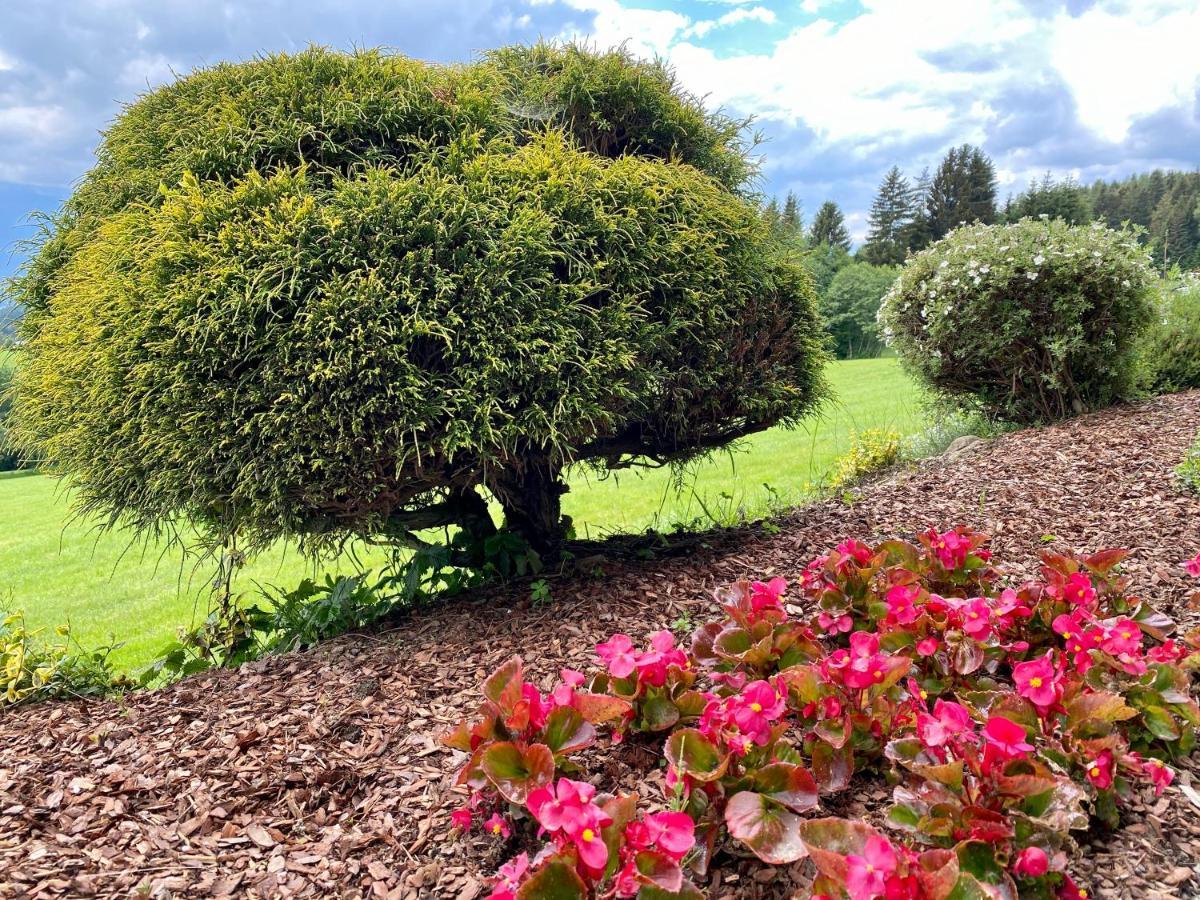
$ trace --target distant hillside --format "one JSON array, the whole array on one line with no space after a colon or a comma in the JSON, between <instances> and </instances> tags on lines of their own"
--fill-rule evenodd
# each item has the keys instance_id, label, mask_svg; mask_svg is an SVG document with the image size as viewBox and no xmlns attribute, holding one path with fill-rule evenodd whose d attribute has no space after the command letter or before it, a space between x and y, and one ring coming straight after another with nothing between
<instances>
[{"instance_id":1,"label":"distant hillside","mask_svg":"<svg viewBox=\"0 0 1200 900\"><path fill-rule=\"evenodd\" d=\"M2 344L9 338L15 336L16 324L20 314L20 307L15 304L8 301L0 300L0 344Z\"/></svg>"}]
</instances>

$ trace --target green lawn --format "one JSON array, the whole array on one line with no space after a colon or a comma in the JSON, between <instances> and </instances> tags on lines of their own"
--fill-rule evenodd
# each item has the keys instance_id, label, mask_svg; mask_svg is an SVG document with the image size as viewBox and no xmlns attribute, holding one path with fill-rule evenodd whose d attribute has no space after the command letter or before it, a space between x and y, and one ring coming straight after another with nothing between
<instances>
[{"instance_id":1,"label":"green lawn","mask_svg":"<svg viewBox=\"0 0 1200 900\"><path fill-rule=\"evenodd\" d=\"M76 638L85 646L98 645L112 632L124 645L114 658L123 666L141 667L180 625L202 612L212 565L196 569L177 554L130 543L129 535L99 534L86 522L71 521L68 504L56 483L41 475L18 473L0 480L0 604L24 609L30 625L51 627L69 620ZM743 508L751 515L762 510L770 499L767 484L786 500L798 502L847 447L854 431L866 428L891 428L907 433L917 430L922 422L917 389L899 370L894 359L834 362L828 373L838 398L796 431L771 430L746 441L743 452L715 456L692 471L679 492L673 490L670 471L630 472L601 481L578 472L563 503L581 536L668 526L705 517L704 506L718 518ZM254 581L290 585L312 570L305 561L283 548L254 561L241 576L246 588ZM337 563L343 571L352 568L349 559Z\"/></svg>"}]
</instances>

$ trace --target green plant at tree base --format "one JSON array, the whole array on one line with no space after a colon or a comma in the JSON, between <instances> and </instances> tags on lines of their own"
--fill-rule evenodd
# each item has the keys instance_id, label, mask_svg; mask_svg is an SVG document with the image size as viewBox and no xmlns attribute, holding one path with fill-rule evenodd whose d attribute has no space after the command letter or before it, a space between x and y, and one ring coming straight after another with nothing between
<instances>
[{"instance_id":1,"label":"green plant at tree base","mask_svg":"<svg viewBox=\"0 0 1200 900\"><path fill-rule=\"evenodd\" d=\"M1198 432L1196 438L1185 456L1184 460L1176 470L1177 475L1184 487L1200 495L1200 432Z\"/></svg>"},{"instance_id":2,"label":"green plant at tree base","mask_svg":"<svg viewBox=\"0 0 1200 900\"><path fill-rule=\"evenodd\" d=\"M72 639L69 623L55 629L56 640L47 640L42 629L27 629L23 611L7 613L0 621L0 670L4 679L4 692L0 696L0 707L53 699L71 699L100 696L123 691L132 686L132 682L113 668L109 658L118 645L111 644L92 650L85 650Z\"/></svg>"},{"instance_id":3,"label":"green plant at tree base","mask_svg":"<svg viewBox=\"0 0 1200 900\"><path fill-rule=\"evenodd\" d=\"M342 54L319 49L212 67L155 90L127 108L104 136L95 166L48 228L13 290L27 310L11 427L17 446L71 479L80 511L151 534L174 534L184 520L197 525L213 548L234 536L251 552L292 536L314 553L360 538L425 550L428 529L454 527L478 543L495 535L488 498L503 509L504 523L543 558L555 555L570 527L560 511L566 467L680 463L779 423L794 423L822 398L824 355L811 280L784 254L748 197L752 169L743 124L707 111L662 65L576 47L542 45L491 52L472 65L445 67L376 52Z\"/></svg>"}]
</instances>

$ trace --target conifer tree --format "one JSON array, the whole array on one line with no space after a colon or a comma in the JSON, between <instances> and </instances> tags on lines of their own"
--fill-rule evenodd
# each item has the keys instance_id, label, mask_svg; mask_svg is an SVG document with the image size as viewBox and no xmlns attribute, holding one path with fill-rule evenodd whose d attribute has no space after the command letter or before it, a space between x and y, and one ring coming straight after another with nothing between
<instances>
[{"instance_id":1,"label":"conifer tree","mask_svg":"<svg viewBox=\"0 0 1200 900\"><path fill-rule=\"evenodd\" d=\"M860 255L865 261L877 265L897 265L903 262L907 251L905 233L912 221L911 186L898 167L894 165L886 175L872 204L869 215L867 236Z\"/></svg>"},{"instance_id":2,"label":"conifer tree","mask_svg":"<svg viewBox=\"0 0 1200 900\"><path fill-rule=\"evenodd\" d=\"M948 151L939 166L931 184L926 203L932 239L939 240L959 225L976 221L990 224L996 220L996 182L994 166L980 148L965 144Z\"/></svg>"},{"instance_id":3,"label":"conifer tree","mask_svg":"<svg viewBox=\"0 0 1200 900\"><path fill-rule=\"evenodd\" d=\"M850 237L845 225L844 215L836 203L832 201L826 201L819 209L813 221L809 235L809 242L816 247L822 244L849 250L850 246Z\"/></svg>"}]
</instances>

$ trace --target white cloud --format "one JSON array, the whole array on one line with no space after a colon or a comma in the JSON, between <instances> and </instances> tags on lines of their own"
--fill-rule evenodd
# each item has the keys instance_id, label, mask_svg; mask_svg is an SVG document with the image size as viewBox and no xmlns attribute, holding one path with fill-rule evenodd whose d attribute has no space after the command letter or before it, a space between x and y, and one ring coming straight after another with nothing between
<instances>
[{"instance_id":1,"label":"white cloud","mask_svg":"<svg viewBox=\"0 0 1200 900\"><path fill-rule=\"evenodd\" d=\"M766 24L774 24L776 20L776 15L771 9L760 6L752 7L739 7L732 10L716 19L711 19L698 21L685 30L686 35L701 38L714 29L731 26L748 21L756 21Z\"/></svg>"},{"instance_id":2,"label":"white cloud","mask_svg":"<svg viewBox=\"0 0 1200 900\"><path fill-rule=\"evenodd\" d=\"M0 51L0 72L12 70L16 67L16 60L8 56L2 51Z\"/></svg>"},{"instance_id":3,"label":"white cloud","mask_svg":"<svg viewBox=\"0 0 1200 900\"><path fill-rule=\"evenodd\" d=\"M58 106L15 105L0 108L0 135L9 138L44 143L62 135L67 127L67 118L62 108Z\"/></svg>"},{"instance_id":4,"label":"white cloud","mask_svg":"<svg viewBox=\"0 0 1200 900\"><path fill-rule=\"evenodd\" d=\"M119 83L138 90L144 90L174 81L180 68L161 53L147 56L137 56L125 63L119 76Z\"/></svg>"},{"instance_id":5,"label":"white cloud","mask_svg":"<svg viewBox=\"0 0 1200 900\"><path fill-rule=\"evenodd\" d=\"M675 39L690 23L690 18L674 11L624 8L618 0L565 0L566 5L577 10L594 14L594 20L589 29L565 35L570 38L585 38L603 48L625 44L635 55L652 56L665 54Z\"/></svg>"},{"instance_id":6,"label":"white cloud","mask_svg":"<svg viewBox=\"0 0 1200 900\"><path fill-rule=\"evenodd\" d=\"M1095 7L1076 17L1059 14L1052 24L1051 57L1054 66L1072 90L1081 121L1100 136L1115 143L1123 140L1136 117L1168 107L1193 103L1200 88L1200 66L1196 52L1200 44L1200 4L1172 9L1165 3L1136 3L1112 10Z\"/></svg>"}]
</instances>

